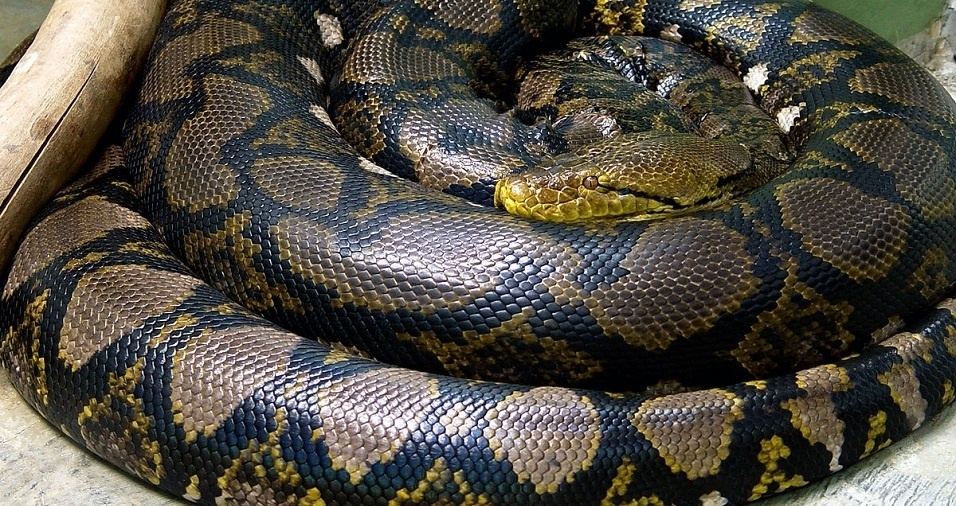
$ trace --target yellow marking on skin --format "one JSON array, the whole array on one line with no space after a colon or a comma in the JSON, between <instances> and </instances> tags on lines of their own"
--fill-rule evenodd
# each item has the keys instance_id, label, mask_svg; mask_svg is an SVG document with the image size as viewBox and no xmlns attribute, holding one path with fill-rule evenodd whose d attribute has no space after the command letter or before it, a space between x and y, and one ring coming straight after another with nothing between
<instances>
[{"instance_id":1,"label":"yellow marking on skin","mask_svg":"<svg viewBox=\"0 0 956 506\"><path fill-rule=\"evenodd\" d=\"M746 31L748 36L740 36L738 40L743 54L756 50L762 44L764 34L772 32L769 27L775 15L783 5L769 3L754 6L754 13L748 13L737 16L722 16L717 18L713 25L707 28L707 40L711 43L715 42L718 34L722 34ZM719 0L687 0L692 4L698 4L705 5L709 3L720 4ZM721 63L730 68L737 69L739 62L727 59Z\"/></svg>"},{"instance_id":2,"label":"yellow marking on skin","mask_svg":"<svg viewBox=\"0 0 956 506\"><path fill-rule=\"evenodd\" d=\"M32 404L38 403L44 407L49 406L49 393L47 364L41 349L43 342L41 325L51 292L48 288L30 300L24 309L22 320L6 329L0 340L0 355L9 361L10 379L28 400Z\"/></svg>"},{"instance_id":3,"label":"yellow marking on skin","mask_svg":"<svg viewBox=\"0 0 956 506\"><path fill-rule=\"evenodd\" d=\"M602 505L613 505L620 504L620 498L624 497L627 493L629 485L634 482L637 471L637 467L629 458L624 457L621 464L617 469L611 485L602 501ZM664 506L664 502L655 496L641 498L631 504L645 504L649 506Z\"/></svg>"},{"instance_id":4,"label":"yellow marking on skin","mask_svg":"<svg viewBox=\"0 0 956 506\"><path fill-rule=\"evenodd\" d=\"M887 416L886 412L882 410L869 418L870 427L867 434L867 438L863 452L860 457L861 459L871 454L875 451L882 449L890 445L893 442L887 438L877 446L877 440L885 435L886 431L886 424Z\"/></svg>"},{"instance_id":5,"label":"yellow marking on skin","mask_svg":"<svg viewBox=\"0 0 956 506\"><path fill-rule=\"evenodd\" d=\"M487 333L480 333L470 330L462 332L461 340L447 341L432 332L421 332L417 335L399 334L398 339L412 344L418 349L433 355L444 367L447 374L457 377L481 378L499 381L524 382L526 378L524 368L530 368L535 371L534 376L539 383L577 383L593 377L603 371L604 363L590 354L573 349L566 340L556 340L549 337L541 338L533 334L527 323L528 318L534 316L534 308L527 307L519 314ZM521 356L523 370L513 370L515 356ZM496 371L494 376L484 376L485 371Z\"/></svg>"},{"instance_id":6,"label":"yellow marking on skin","mask_svg":"<svg viewBox=\"0 0 956 506\"><path fill-rule=\"evenodd\" d=\"M217 484L222 491L222 495L216 500L224 503L263 504L281 504L275 495L277 483L280 491L285 484L294 489L302 484L302 477L298 472L297 463L284 460L280 437L288 431L287 412L283 409L276 409L274 416L276 429L268 433L263 443L257 438L249 438L247 447L239 451L237 456L231 459L231 464L217 480ZM309 491L308 496L303 499L303 504L325 504L317 492ZM276 474L274 479L269 478L270 467L266 467L266 461L270 464L271 470ZM252 472L251 476L246 472L251 466Z\"/></svg>"},{"instance_id":7,"label":"yellow marking on skin","mask_svg":"<svg viewBox=\"0 0 956 506\"><path fill-rule=\"evenodd\" d=\"M109 393L98 399L91 399L78 414L77 419L81 439L90 450L104 458L124 468L132 474L157 485L165 475L162 453L159 442L151 438L152 425L150 417L146 415L142 401L134 395L137 385L142 381L145 359L140 359L121 375L110 373L106 377ZM124 406L126 409L117 409L117 405Z\"/></svg>"},{"instance_id":8,"label":"yellow marking on skin","mask_svg":"<svg viewBox=\"0 0 956 506\"><path fill-rule=\"evenodd\" d=\"M730 454L731 437L735 423L743 418L743 400L731 392L716 389L682 393L646 401L630 418L632 424L655 448L673 472L685 474L691 480L712 476L719 472L721 464Z\"/></svg>"},{"instance_id":9,"label":"yellow marking on skin","mask_svg":"<svg viewBox=\"0 0 956 506\"><path fill-rule=\"evenodd\" d=\"M945 286L948 284L946 273L949 262L948 256L943 248L936 246L928 249L922 257L919 267L913 273L906 281L906 291L917 292L925 298L931 300L935 297L938 287Z\"/></svg>"},{"instance_id":10,"label":"yellow marking on skin","mask_svg":"<svg viewBox=\"0 0 956 506\"><path fill-rule=\"evenodd\" d=\"M851 61L859 56L859 52L851 50L833 51L815 52L792 62L789 67L782 69L778 72L778 77L770 87L764 91L763 96L767 97L769 103L762 104L769 106L771 110L776 110L794 106L802 97L798 95L787 95L793 90L801 90L812 89L837 79L838 74L834 71L840 69L843 62ZM781 126L794 126L792 121L781 121ZM803 114L797 114L788 116L794 120ZM801 102L799 105L801 109L807 105Z\"/></svg>"},{"instance_id":11,"label":"yellow marking on skin","mask_svg":"<svg viewBox=\"0 0 956 506\"><path fill-rule=\"evenodd\" d=\"M761 450L757 457L759 462L764 465L765 470L760 479L760 483L754 487L748 500L752 501L761 497L771 491L771 485L777 485L773 488L773 492L780 492L790 488L802 486L808 483L801 475L797 474L790 475L780 467L779 462L790 458L790 449L779 436L772 436L772 438L761 441Z\"/></svg>"},{"instance_id":12,"label":"yellow marking on skin","mask_svg":"<svg viewBox=\"0 0 956 506\"><path fill-rule=\"evenodd\" d=\"M834 304L800 279L801 273L799 264L788 254L775 249L771 254L777 257L781 267L786 271L785 284L779 295L776 309L761 313L737 347L729 353L739 363L748 369L752 375L759 377L794 368L807 367L842 353L855 338L845 327L853 308L845 302ZM767 334L783 341L783 345L775 345L767 340ZM808 301L808 304L800 304L799 300Z\"/></svg>"},{"instance_id":13,"label":"yellow marking on skin","mask_svg":"<svg viewBox=\"0 0 956 506\"><path fill-rule=\"evenodd\" d=\"M426 471L424 478L419 481L417 487L411 490L401 489L396 491L396 497L389 501L389 506L416 505L435 501L435 497L443 498L445 494L455 493L462 498L461 503L472 505L488 505L494 503L487 495L475 493L468 482L463 471L450 471L444 458L437 458L431 468ZM450 483L456 485L459 489L455 492L449 488Z\"/></svg>"},{"instance_id":14,"label":"yellow marking on skin","mask_svg":"<svg viewBox=\"0 0 956 506\"><path fill-rule=\"evenodd\" d=\"M90 252L79 258L72 258L65 263L63 269L65 271L71 271L78 270L85 266L93 264L109 256L111 254L107 252Z\"/></svg>"},{"instance_id":15,"label":"yellow marking on skin","mask_svg":"<svg viewBox=\"0 0 956 506\"><path fill-rule=\"evenodd\" d=\"M944 405L952 402L956 397L956 392L954 389L952 381L946 380L943 385L944 391L941 400Z\"/></svg>"},{"instance_id":16,"label":"yellow marking on skin","mask_svg":"<svg viewBox=\"0 0 956 506\"><path fill-rule=\"evenodd\" d=\"M199 487L200 480L198 476L194 475L189 477L189 484L185 488L185 492L183 495L184 498L193 502L198 502L201 498L201 493Z\"/></svg>"},{"instance_id":17,"label":"yellow marking on skin","mask_svg":"<svg viewBox=\"0 0 956 506\"><path fill-rule=\"evenodd\" d=\"M520 482L533 484L538 494L555 494L561 485L573 482L575 474L590 469L594 462L601 438L599 415L590 399L569 389L550 387L541 387L509 395L486 414L487 425L483 432L496 459L509 462Z\"/></svg>"},{"instance_id":18,"label":"yellow marking on skin","mask_svg":"<svg viewBox=\"0 0 956 506\"><path fill-rule=\"evenodd\" d=\"M184 240L185 253L189 263L201 271L215 273L212 285L252 311L260 314L272 309L278 304L288 313L305 313L301 300L294 296L285 285L272 283L266 274L259 271L254 263L256 254L262 254L262 246L242 234L249 227L253 227L251 212L244 212L228 218L223 229L214 233L198 231L189 235ZM242 283L237 282L233 275L223 276L217 273L232 273L237 270Z\"/></svg>"},{"instance_id":19,"label":"yellow marking on skin","mask_svg":"<svg viewBox=\"0 0 956 506\"><path fill-rule=\"evenodd\" d=\"M631 8L627 9L623 9L617 8L621 0L598 0L594 9L596 15L596 20L609 34L620 34L643 33L645 29L643 22L643 13L647 4L647 0L636 0Z\"/></svg>"}]
</instances>

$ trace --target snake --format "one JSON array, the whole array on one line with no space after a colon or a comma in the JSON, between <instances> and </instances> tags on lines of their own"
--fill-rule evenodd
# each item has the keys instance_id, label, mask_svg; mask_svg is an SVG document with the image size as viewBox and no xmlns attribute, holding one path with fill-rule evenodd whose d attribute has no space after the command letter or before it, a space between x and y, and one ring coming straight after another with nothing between
<instances>
[{"instance_id":1,"label":"snake","mask_svg":"<svg viewBox=\"0 0 956 506\"><path fill-rule=\"evenodd\" d=\"M953 402L956 371L955 237L956 103L924 69L868 30L817 6L796 0L603 0L579 5L578 22L598 33L642 34L686 44L734 71L797 150L788 171L720 207L662 220L555 223L524 220L393 175L348 145L326 110L329 81L359 35L381 33L373 21L386 18L438 38L462 30L495 37L516 29L536 33L525 13L568 5L541 1L302 2L179 0L170 5L135 97L99 164L48 204L21 242L3 291L1 362L26 402L72 439L130 474L189 501L212 504L734 504L748 502L823 478L901 439ZM439 28L396 10L407 7L444 22ZM429 109L401 103L409 116ZM383 107L370 98L368 115Z\"/></svg>"}]
</instances>

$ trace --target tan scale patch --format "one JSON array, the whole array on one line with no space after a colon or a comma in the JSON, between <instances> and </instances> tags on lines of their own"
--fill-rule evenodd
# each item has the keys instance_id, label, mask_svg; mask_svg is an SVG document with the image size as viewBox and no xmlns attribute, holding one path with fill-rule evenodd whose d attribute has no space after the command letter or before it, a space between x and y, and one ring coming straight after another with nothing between
<instances>
[{"instance_id":1,"label":"tan scale patch","mask_svg":"<svg viewBox=\"0 0 956 506\"><path fill-rule=\"evenodd\" d=\"M896 187L905 199L919 206L923 215L928 219L950 218L956 211L956 184L949 170L950 160L942 148L912 130L902 120L891 118L857 122L833 137L833 141L854 153L867 163L875 165L882 170L893 174L897 181Z\"/></svg>"},{"instance_id":2,"label":"tan scale patch","mask_svg":"<svg viewBox=\"0 0 956 506\"><path fill-rule=\"evenodd\" d=\"M199 435L212 436L224 420L232 416L235 409L261 385L269 383L286 372L290 354L301 342L301 338L265 327L211 328L191 340L174 355L171 371L170 398L173 409L173 420L183 426L187 442L194 442Z\"/></svg>"},{"instance_id":3,"label":"tan scale patch","mask_svg":"<svg viewBox=\"0 0 956 506\"><path fill-rule=\"evenodd\" d=\"M876 377L879 382L889 387L891 396L893 400L905 414L911 430L918 428L925 420L928 403L920 391L920 382L912 362L918 357L924 360L931 359L932 341L922 338L919 334L909 333L900 333L884 342L884 346L895 348L902 359L903 363L893 365L890 370Z\"/></svg>"},{"instance_id":4,"label":"tan scale patch","mask_svg":"<svg viewBox=\"0 0 956 506\"><path fill-rule=\"evenodd\" d=\"M321 41L326 48L333 48L344 42L344 37L342 28L339 19L331 15L322 13L318 11L313 14L319 28Z\"/></svg>"},{"instance_id":5,"label":"tan scale patch","mask_svg":"<svg viewBox=\"0 0 956 506\"><path fill-rule=\"evenodd\" d=\"M717 489L707 494L702 495L699 499L701 506L725 506L731 502L721 494Z\"/></svg>"},{"instance_id":6,"label":"tan scale patch","mask_svg":"<svg viewBox=\"0 0 956 506\"><path fill-rule=\"evenodd\" d=\"M468 30L476 33L490 36L498 32L502 27L499 13L503 10L500 0L484 0L467 4L470 8L466 10L448 8L448 0L416 0L417 4L431 11L436 18L459 30Z\"/></svg>"},{"instance_id":7,"label":"tan scale patch","mask_svg":"<svg viewBox=\"0 0 956 506\"><path fill-rule=\"evenodd\" d=\"M945 329L946 334L943 340L943 344L946 348L946 351L952 356L956 356L956 328L948 324ZM949 311L951 315L956 314L956 299L946 299L936 307Z\"/></svg>"},{"instance_id":8,"label":"tan scale patch","mask_svg":"<svg viewBox=\"0 0 956 506\"><path fill-rule=\"evenodd\" d=\"M870 65L856 71L856 75L848 81L851 90L860 93L870 93L882 96L897 104L904 106L921 108L949 122L956 121L956 116L950 95L927 71L910 60L903 63L884 62Z\"/></svg>"},{"instance_id":9,"label":"tan scale patch","mask_svg":"<svg viewBox=\"0 0 956 506\"><path fill-rule=\"evenodd\" d=\"M74 251L83 245L102 237L112 230L120 228L133 228L146 229L152 227L146 219L126 208L98 198L80 201L66 208L54 212L36 226L24 239L11 265L9 275L3 291L3 298L9 298L15 289L24 283L33 272L37 272L47 267L57 257L56 251ZM51 244L56 244L58 248L47 248ZM84 226L76 226L81 222Z\"/></svg>"},{"instance_id":10,"label":"tan scale patch","mask_svg":"<svg viewBox=\"0 0 956 506\"><path fill-rule=\"evenodd\" d=\"M202 81L207 97L203 108L183 124L170 150L169 159L180 160L179 170L169 170L166 187L168 203L175 209L186 209L193 214L207 207L226 207L238 194L236 176L230 167L221 163L221 150L232 138L234 132L241 132L254 125L254 119L272 107L269 97L263 90L221 75L211 74Z\"/></svg>"},{"instance_id":11,"label":"tan scale patch","mask_svg":"<svg viewBox=\"0 0 956 506\"><path fill-rule=\"evenodd\" d=\"M863 192L843 181L827 178L816 178L808 180L798 180L780 185L775 192L781 211L783 226L801 235L803 244L808 252L832 265L857 282L881 280L897 262L905 249L910 218L902 206Z\"/></svg>"},{"instance_id":12,"label":"tan scale patch","mask_svg":"<svg viewBox=\"0 0 956 506\"><path fill-rule=\"evenodd\" d=\"M371 370L372 371L342 378L318 391L317 405L323 426L318 430L328 448L333 469L345 470L352 484L359 484L372 465L389 461L401 447L419 427L421 414L438 394L436 379L426 374L402 369Z\"/></svg>"},{"instance_id":13,"label":"tan scale patch","mask_svg":"<svg viewBox=\"0 0 956 506\"><path fill-rule=\"evenodd\" d=\"M302 56L298 56L297 59L303 67L315 81L318 86L324 87L326 83L326 80L322 72L319 62L313 59Z\"/></svg>"},{"instance_id":14,"label":"tan scale patch","mask_svg":"<svg viewBox=\"0 0 956 506\"><path fill-rule=\"evenodd\" d=\"M289 261L294 272L327 287L336 289L340 297L332 302L337 305L354 304L377 311L391 312L399 308L408 308L415 311L431 307L459 307L492 288L490 277L483 282L468 277L467 263L455 255L465 255L476 247L465 238L450 251L441 245L410 241L405 235L411 231L404 222L386 228L382 238L366 249L352 251L350 255L339 255L334 232L311 220L290 214L280 222L278 229L289 232L277 234L283 259ZM395 233L397 237L393 239L389 233ZM479 257L476 251L471 258Z\"/></svg>"},{"instance_id":15,"label":"tan scale patch","mask_svg":"<svg viewBox=\"0 0 956 506\"><path fill-rule=\"evenodd\" d=\"M682 393L646 401L631 417L630 422L655 448L673 472L685 474L690 480L712 476L719 472L721 464L730 454L731 436L735 423L743 418L743 400L732 393L716 389Z\"/></svg>"},{"instance_id":16,"label":"tan scale patch","mask_svg":"<svg viewBox=\"0 0 956 506\"><path fill-rule=\"evenodd\" d=\"M699 8L707 8L711 7L716 6L722 3L727 0L685 0L681 1L678 10L689 12L691 12Z\"/></svg>"},{"instance_id":17,"label":"tan scale patch","mask_svg":"<svg viewBox=\"0 0 956 506\"><path fill-rule=\"evenodd\" d=\"M814 9L808 9L797 17L791 24L794 28L789 40L790 44L801 45L817 43L824 41L832 41L851 46L857 46L866 44L874 40L869 32L835 18L832 14Z\"/></svg>"},{"instance_id":18,"label":"tan scale patch","mask_svg":"<svg viewBox=\"0 0 956 506\"><path fill-rule=\"evenodd\" d=\"M154 68L148 75L153 76L171 76L180 75L182 70L188 67L191 62L198 58L205 58L219 53L228 48L256 42L260 39L262 33L255 27L211 12L209 18L197 24L200 28L193 33L177 37L164 47L153 61ZM155 86L148 82L142 87L146 92L142 98L142 102L164 102L187 97L193 92L193 79L175 79L172 86ZM156 96L150 93L155 90Z\"/></svg>"},{"instance_id":19,"label":"tan scale patch","mask_svg":"<svg viewBox=\"0 0 956 506\"><path fill-rule=\"evenodd\" d=\"M849 391L853 385L845 369L832 364L798 372L796 376L797 386L807 392L806 396L781 402L781 407L791 412L791 424L800 431L804 438L813 445L823 444L831 454L829 468L831 472L839 471L842 467L839 462L842 452L842 446L845 440L844 432L845 425L838 415L836 406L832 399L832 393Z\"/></svg>"},{"instance_id":20,"label":"tan scale patch","mask_svg":"<svg viewBox=\"0 0 956 506\"><path fill-rule=\"evenodd\" d=\"M764 34L771 33L770 24L776 20L775 15L783 5L768 3L754 6L756 14L747 14L735 17L727 16L720 17L708 30L711 38L714 34L747 32L748 36L739 36L738 39L742 47L741 52L745 54L758 49L763 40ZM687 3L700 3L704 4L719 3L714 0L695 0ZM736 68L736 62L724 62L730 67Z\"/></svg>"},{"instance_id":21,"label":"tan scale patch","mask_svg":"<svg viewBox=\"0 0 956 506\"><path fill-rule=\"evenodd\" d=\"M145 319L172 310L188 297L201 285L201 281L186 275L165 271L152 270L142 265L120 265L105 267L85 275L77 284L65 313L60 334L59 359L74 371L78 370L93 356L118 338L142 325ZM130 279L137 281L129 287L124 297L118 298L114 287L119 283L128 283Z\"/></svg>"},{"instance_id":22,"label":"tan scale patch","mask_svg":"<svg viewBox=\"0 0 956 506\"><path fill-rule=\"evenodd\" d=\"M290 267L290 273L300 275L305 279L318 285L337 290L341 296L331 301L337 307L357 301L349 285L357 279L358 273L350 267L351 263L348 258L338 254L333 246L335 242L335 234L321 223L291 214L278 221L275 228L281 260L287 261Z\"/></svg>"},{"instance_id":23,"label":"tan scale patch","mask_svg":"<svg viewBox=\"0 0 956 506\"><path fill-rule=\"evenodd\" d=\"M559 487L574 480L574 474L588 470L593 464L601 440L600 416L590 399L569 389L550 387L538 387L525 392L516 392L503 400L486 414L487 427L483 431L496 458L510 463L520 482L533 483L538 494L555 494Z\"/></svg>"},{"instance_id":24,"label":"tan scale patch","mask_svg":"<svg viewBox=\"0 0 956 506\"><path fill-rule=\"evenodd\" d=\"M760 483L754 487L748 500L753 501L768 493L771 489L771 485L775 485L774 492L780 492L793 487L800 487L808 483L800 474L790 474L780 467L779 461L786 460L790 457L790 449L779 436L773 436L769 439L761 441L761 450L757 457L759 462L764 465L765 471L760 478Z\"/></svg>"},{"instance_id":25,"label":"tan scale patch","mask_svg":"<svg viewBox=\"0 0 956 506\"><path fill-rule=\"evenodd\" d=\"M629 344L651 350L667 349L672 342L709 330L721 316L737 311L745 300L756 292L761 282L751 272L755 261L746 251L746 237L716 221L687 218L678 222L672 219L665 224L652 224L641 236L627 257L620 262L620 267L629 271L629 276L592 291L590 296L598 302L590 310L605 332L621 334ZM692 243L712 245L702 249L689 247Z\"/></svg>"},{"instance_id":26,"label":"tan scale patch","mask_svg":"<svg viewBox=\"0 0 956 506\"><path fill-rule=\"evenodd\" d=\"M341 169L329 161L303 160L298 156L288 156L270 157L258 160L249 168L249 173L257 187L274 200L295 210L320 211L329 210L337 206L342 192L341 178Z\"/></svg>"},{"instance_id":27,"label":"tan scale patch","mask_svg":"<svg viewBox=\"0 0 956 506\"><path fill-rule=\"evenodd\" d=\"M419 46L409 47L394 43L394 33L381 31L371 33L363 37L356 42L352 57L346 61L342 70L343 80L368 84L378 84L391 85L398 84L399 80L427 82L437 77L450 76L464 76L463 70L443 53Z\"/></svg>"}]
</instances>

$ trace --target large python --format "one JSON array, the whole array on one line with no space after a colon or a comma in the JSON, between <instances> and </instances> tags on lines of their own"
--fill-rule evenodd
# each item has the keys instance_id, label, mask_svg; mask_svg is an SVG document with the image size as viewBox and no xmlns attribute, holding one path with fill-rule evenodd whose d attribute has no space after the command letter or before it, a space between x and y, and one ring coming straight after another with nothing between
<instances>
[{"instance_id":1,"label":"large python","mask_svg":"<svg viewBox=\"0 0 956 506\"><path fill-rule=\"evenodd\" d=\"M953 400L956 374L956 301L945 298L956 276L955 104L925 70L870 33L838 16L796 1L600 2L586 15L601 27L682 40L734 68L800 149L791 171L721 210L653 223L561 225L524 222L385 175L343 143L321 109L325 67L379 4L185 0L171 5L124 132L129 171L100 169L71 187L47 208L21 246L3 293L3 363L24 398L63 431L109 461L177 495L204 503L545 503L720 504L744 502L815 480L847 466L909 433ZM737 384L656 396L549 386L532 387L435 375L435 371L486 378L637 390L662 378L688 385ZM486 14L506 17L538 3L482 3ZM226 300L221 293L320 341L299 337ZM421 368L421 372L348 354L343 348ZM572 357L563 369L534 368L560 356ZM119 165L120 154L112 148L106 165ZM196 279L172 252L213 285Z\"/></svg>"}]
</instances>

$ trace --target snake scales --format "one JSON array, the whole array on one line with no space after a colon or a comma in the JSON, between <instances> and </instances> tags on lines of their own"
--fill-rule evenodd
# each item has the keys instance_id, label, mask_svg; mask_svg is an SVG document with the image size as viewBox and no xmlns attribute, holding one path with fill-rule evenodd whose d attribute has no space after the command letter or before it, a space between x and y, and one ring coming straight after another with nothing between
<instances>
[{"instance_id":1,"label":"snake scales","mask_svg":"<svg viewBox=\"0 0 956 506\"><path fill-rule=\"evenodd\" d=\"M101 167L61 194L44 212L21 246L3 293L3 362L26 401L70 436L116 465L177 495L201 502L340 504L429 503L547 503L716 504L744 502L824 477L901 438L953 400L956 374L956 302L944 297L956 278L954 103L927 73L882 40L837 16L794 1L600 2L584 17L604 28L684 40L736 70L800 150L791 171L724 208L663 222L560 225L521 221L382 174L343 142L320 109L324 72L336 62L337 36L353 34L379 5L189 1L172 4L124 131L128 174L113 147ZM657 396L578 389L636 390L663 380L710 388ZM506 19L532 2L470 2ZM435 371L475 378L565 385L532 387L442 376ZM257 317L250 310L321 341L303 339ZM483 18L450 11L445 21ZM341 350L391 359L390 366ZM150 214L164 241L141 213Z\"/></svg>"}]
</instances>

